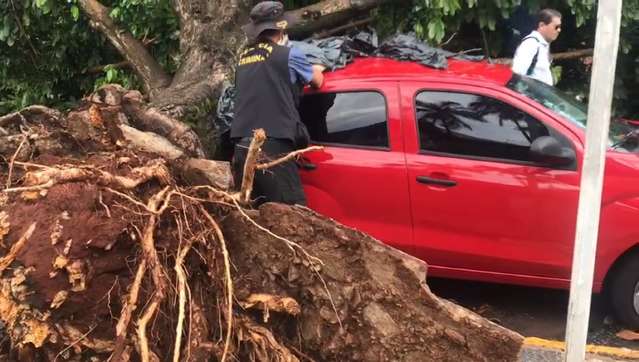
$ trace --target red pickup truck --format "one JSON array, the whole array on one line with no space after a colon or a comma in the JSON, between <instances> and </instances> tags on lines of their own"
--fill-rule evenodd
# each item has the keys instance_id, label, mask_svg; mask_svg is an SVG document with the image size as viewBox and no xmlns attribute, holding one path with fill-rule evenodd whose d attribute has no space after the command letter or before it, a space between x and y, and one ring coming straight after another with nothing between
<instances>
[{"instance_id":1,"label":"red pickup truck","mask_svg":"<svg viewBox=\"0 0 639 362\"><path fill-rule=\"evenodd\" d=\"M325 146L324 150L307 153L299 166L310 208L358 229L429 263L429 275L445 277L553 288L569 288L580 178L585 138L586 111L583 105L555 89L534 80L514 75L507 66L450 59L447 70L433 69L415 63L379 58L361 58L341 70L328 73L323 87L318 90L307 90L301 101L300 113L309 130L313 143ZM616 315L628 326L639 328L639 144L633 126L613 121L607 158L594 287L595 292L607 292Z\"/></svg>"}]
</instances>

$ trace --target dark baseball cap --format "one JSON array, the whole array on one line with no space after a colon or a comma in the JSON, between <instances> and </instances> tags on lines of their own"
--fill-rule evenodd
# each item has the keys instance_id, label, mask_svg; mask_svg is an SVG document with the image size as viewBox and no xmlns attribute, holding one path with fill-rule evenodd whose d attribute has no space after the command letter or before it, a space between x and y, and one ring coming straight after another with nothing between
<instances>
[{"instance_id":1,"label":"dark baseball cap","mask_svg":"<svg viewBox=\"0 0 639 362\"><path fill-rule=\"evenodd\" d=\"M262 1L253 7L250 13L250 22L242 27L247 36L251 40L255 40L264 30L286 30L291 22L290 17L286 15L283 4L278 1Z\"/></svg>"}]
</instances>

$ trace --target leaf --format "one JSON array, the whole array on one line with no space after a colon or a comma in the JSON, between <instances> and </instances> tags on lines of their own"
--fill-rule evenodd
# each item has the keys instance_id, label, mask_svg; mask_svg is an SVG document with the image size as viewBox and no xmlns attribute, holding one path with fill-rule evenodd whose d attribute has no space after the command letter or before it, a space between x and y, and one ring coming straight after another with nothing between
<instances>
[{"instance_id":1,"label":"leaf","mask_svg":"<svg viewBox=\"0 0 639 362\"><path fill-rule=\"evenodd\" d=\"M2 28L0 28L0 41L6 41L10 33L10 29L9 24L6 20L3 24Z\"/></svg>"},{"instance_id":2,"label":"leaf","mask_svg":"<svg viewBox=\"0 0 639 362\"><path fill-rule=\"evenodd\" d=\"M79 8L75 5L74 4L71 8L71 13L74 20L77 21L79 18L80 13Z\"/></svg>"},{"instance_id":3,"label":"leaf","mask_svg":"<svg viewBox=\"0 0 639 362\"><path fill-rule=\"evenodd\" d=\"M113 69L114 68L109 68L106 72L106 81L107 83L111 83L117 76L117 70Z\"/></svg>"},{"instance_id":4,"label":"leaf","mask_svg":"<svg viewBox=\"0 0 639 362\"><path fill-rule=\"evenodd\" d=\"M119 17L120 13L120 8L118 7L114 7L109 14L110 17L115 19Z\"/></svg>"},{"instance_id":5,"label":"leaf","mask_svg":"<svg viewBox=\"0 0 639 362\"><path fill-rule=\"evenodd\" d=\"M48 0L36 0L36 6L41 9L45 7L47 3Z\"/></svg>"},{"instance_id":6,"label":"leaf","mask_svg":"<svg viewBox=\"0 0 639 362\"><path fill-rule=\"evenodd\" d=\"M639 333L629 330L623 330L616 334L616 336L624 340L631 341L639 341Z\"/></svg>"},{"instance_id":7,"label":"leaf","mask_svg":"<svg viewBox=\"0 0 639 362\"><path fill-rule=\"evenodd\" d=\"M416 34L419 38L423 38L424 32L424 31L423 27L421 23L416 23L414 26L414 30Z\"/></svg>"}]
</instances>

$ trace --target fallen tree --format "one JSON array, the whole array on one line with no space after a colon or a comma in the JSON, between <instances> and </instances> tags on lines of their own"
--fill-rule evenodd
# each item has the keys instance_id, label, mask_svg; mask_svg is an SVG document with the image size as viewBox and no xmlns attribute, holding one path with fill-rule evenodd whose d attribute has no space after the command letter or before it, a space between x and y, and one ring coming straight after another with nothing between
<instances>
[{"instance_id":1,"label":"fallen tree","mask_svg":"<svg viewBox=\"0 0 639 362\"><path fill-rule=\"evenodd\" d=\"M68 360L155 361L256 360L261 361L398 360L515 361L523 338L431 293L425 283L426 264L306 208L267 203L256 210L250 208L250 175L238 191L231 189L228 164L198 158L154 132L142 132L148 113L138 93L109 85L87 98L79 107L65 114L43 107L32 107L0 118L0 178L4 187L0 195L0 316L9 339L4 349L10 360ZM263 159L258 149L264 135L258 132L251 147L254 162L246 165L247 170L262 170L279 161Z\"/></svg>"}]
</instances>

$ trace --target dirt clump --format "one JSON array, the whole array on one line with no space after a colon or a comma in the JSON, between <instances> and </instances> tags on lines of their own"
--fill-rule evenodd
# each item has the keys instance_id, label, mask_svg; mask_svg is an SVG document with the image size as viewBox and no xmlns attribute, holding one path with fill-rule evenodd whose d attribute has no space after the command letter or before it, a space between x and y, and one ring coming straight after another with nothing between
<instances>
[{"instance_id":1,"label":"dirt clump","mask_svg":"<svg viewBox=\"0 0 639 362\"><path fill-rule=\"evenodd\" d=\"M8 338L2 351L9 360L205 361L210 360L309 361L516 361L523 338L431 293L425 283L426 264L353 229L345 227L306 208L269 203L253 210L250 205L251 171L237 193L231 189L228 164L203 159L191 148L197 141L176 133L170 141L144 128L152 114L136 94L115 86L106 86L68 114L37 106L0 118L0 183L0 252L0 316ZM259 156L259 142L265 135L257 133L251 151ZM258 156L256 164L246 166L251 170L267 167Z\"/></svg>"}]
</instances>

